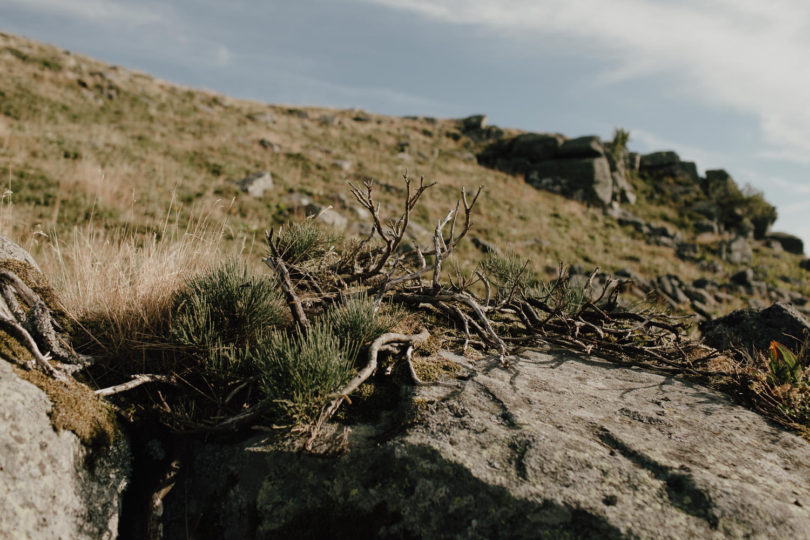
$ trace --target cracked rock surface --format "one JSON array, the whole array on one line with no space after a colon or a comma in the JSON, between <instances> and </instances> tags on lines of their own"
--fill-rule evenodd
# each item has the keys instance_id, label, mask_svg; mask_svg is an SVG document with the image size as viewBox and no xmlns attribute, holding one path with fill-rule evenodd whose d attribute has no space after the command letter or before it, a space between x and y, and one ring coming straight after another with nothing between
<instances>
[{"instance_id":1,"label":"cracked rock surface","mask_svg":"<svg viewBox=\"0 0 810 540\"><path fill-rule=\"evenodd\" d=\"M455 390L442 387L420 387L415 394L417 418L398 424L352 426L347 453L339 458L314 457L286 451L271 441L256 440L236 445L205 444L197 449L182 488L168 505L167 526L190 518L206 531L233 537L480 538L810 538L810 443L774 426L715 391L678 379L558 350L522 353L507 370L497 367L497 360L470 361L447 354L470 370Z\"/></svg>"}]
</instances>

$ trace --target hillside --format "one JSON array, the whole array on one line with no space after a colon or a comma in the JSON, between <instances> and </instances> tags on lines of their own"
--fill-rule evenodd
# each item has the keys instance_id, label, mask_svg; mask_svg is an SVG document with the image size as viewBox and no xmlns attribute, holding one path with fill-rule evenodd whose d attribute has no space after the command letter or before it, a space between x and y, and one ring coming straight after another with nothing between
<instances>
[{"instance_id":1,"label":"hillside","mask_svg":"<svg viewBox=\"0 0 810 540\"><path fill-rule=\"evenodd\" d=\"M597 266L608 273L622 270L648 279L675 274L686 284L700 278L723 285L744 268L755 269L755 287L732 287L708 310L717 315L750 302L758 305L779 299L803 303L786 292L810 294L805 272L797 266L802 256L773 249L773 243L754 241L752 257L742 263L721 259L722 234L697 233L688 218L637 174L629 178L639 196L636 204L622 206L652 226L667 226L680 241L698 248L681 258L672 244L654 245L642 233L593 207L529 185L519 170L507 172L481 165L477 159L494 140L465 130L463 122L449 119L387 117L361 111L259 104L179 86L4 33L0 38L0 62L4 75L0 88L0 172L5 187L3 231L37 253L47 253L56 240L69 244L74 228L92 224L113 238L117 229L138 235L161 234L168 215L182 229L194 217L224 228L223 252L259 253L264 229L304 215L306 203L332 207L350 220L349 230L360 220L345 183L373 177L383 189L377 194L385 207L396 204L402 172L440 182L413 220L428 231L453 203L460 186L485 188L473 234L482 243L529 258L534 268L552 278L560 262L587 270ZM241 191L235 182L258 171L270 171L275 186L258 198ZM460 247L459 260L476 261L482 253L469 243ZM497 139L515 137L519 131L494 129Z\"/></svg>"}]
</instances>

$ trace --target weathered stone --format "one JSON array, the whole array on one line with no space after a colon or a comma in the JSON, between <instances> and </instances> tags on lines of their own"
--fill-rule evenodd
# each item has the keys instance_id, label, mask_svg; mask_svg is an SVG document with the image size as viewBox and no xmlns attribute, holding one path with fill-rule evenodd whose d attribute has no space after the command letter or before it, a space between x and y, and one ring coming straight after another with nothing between
<instances>
[{"instance_id":1,"label":"weathered stone","mask_svg":"<svg viewBox=\"0 0 810 540\"><path fill-rule=\"evenodd\" d=\"M728 172L722 169L708 170L707 169L704 188L706 195L713 197L724 194L740 194L739 188L736 183Z\"/></svg>"},{"instance_id":2,"label":"weathered stone","mask_svg":"<svg viewBox=\"0 0 810 540\"><path fill-rule=\"evenodd\" d=\"M680 242L676 244L676 254L679 258L687 260L694 259L699 256L699 245L691 242Z\"/></svg>"},{"instance_id":3,"label":"weathered stone","mask_svg":"<svg viewBox=\"0 0 810 540\"><path fill-rule=\"evenodd\" d=\"M659 276L657 280L660 290L670 298L677 303L685 303L689 301L689 297L684 292L681 288L682 284L679 278L674 275L668 275L664 276Z\"/></svg>"},{"instance_id":4,"label":"weathered stone","mask_svg":"<svg viewBox=\"0 0 810 540\"><path fill-rule=\"evenodd\" d=\"M594 159L559 159L546 161L538 163L533 166L533 178L538 178L532 183L542 185L542 179L550 178L564 181L563 195L575 196L579 193L584 200L601 203L609 206L613 196L612 178L609 165L605 158L596 158Z\"/></svg>"},{"instance_id":5,"label":"weathered stone","mask_svg":"<svg viewBox=\"0 0 810 540\"><path fill-rule=\"evenodd\" d=\"M767 349L771 341L778 341L791 348L795 349L805 335L810 336L810 324L807 319L792 306L787 304L776 303L766 309L760 310L744 309L735 311L723 317L700 326L707 344L719 349L724 349L734 345L749 351L754 349L763 351Z\"/></svg>"},{"instance_id":6,"label":"weathered stone","mask_svg":"<svg viewBox=\"0 0 810 540\"><path fill-rule=\"evenodd\" d=\"M613 186L613 199L622 203L635 204L637 199L636 195L632 187L624 175L616 171L612 172Z\"/></svg>"},{"instance_id":7,"label":"weathered stone","mask_svg":"<svg viewBox=\"0 0 810 540\"><path fill-rule=\"evenodd\" d=\"M734 264L750 264L753 259L753 250L749 241L743 237L737 237L728 243L720 245L725 251L725 259Z\"/></svg>"},{"instance_id":8,"label":"weathered stone","mask_svg":"<svg viewBox=\"0 0 810 540\"><path fill-rule=\"evenodd\" d=\"M810 259L806 258L799 262L799 267L804 270L810 271Z\"/></svg>"},{"instance_id":9,"label":"weathered stone","mask_svg":"<svg viewBox=\"0 0 810 540\"><path fill-rule=\"evenodd\" d=\"M3 405L0 416L0 538L42 538L111 539L117 537L123 490L127 484L130 457L126 441L122 436L108 447L90 450L82 444L76 435L68 431L55 432L49 417L53 406L43 391L18 377L7 362L0 360L0 401Z\"/></svg>"},{"instance_id":10,"label":"weathered stone","mask_svg":"<svg viewBox=\"0 0 810 540\"><path fill-rule=\"evenodd\" d=\"M627 171L634 172L638 172L640 167L641 159L641 154L634 152L627 152L624 156L624 166Z\"/></svg>"},{"instance_id":11,"label":"weathered stone","mask_svg":"<svg viewBox=\"0 0 810 540\"><path fill-rule=\"evenodd\" d=\"M679 164L681 161L677 153L670 151L660 151L641 156L640 161L640 169L649 169L663 167L668 167Z\"/></svg>"},{"instance_id":12,"label":"weathered stone","mask_svg":"<svg viewBox=\"0 0 810 540\"><path fill-rule=\"evenodd\" d=\"M472 115L462 119L460 122L463 131L479 131L485 129L487 126L487 122L488 120L487 115L481 114Z\"/></svg>"},{"instance_id":13,"label":"weathered stone","mask_svg":"<svg viewBox=\"0 0 810 540\"><path fill-rule=\"evenodd\" d=\"M353 162L348 160L344 160L336 159L338 160L333 160L332 165L340 169L345 172L351 171L353 167Z\"/></svg>"},{"instance_id":14,"label":"weathered stone","mask_svg":"<svg viewBox=\"0 0 810 540\"><path fill-rule=\"evenodd\" d=\"M705 233L718 234L719 232L719 228L717 222L712 220L706 219L702 219L693 221L692 225L696 233L699 234Z\"/></svg>"},{"instance_id":15,"label":"weathered stone","mask_svg":"<svg viewBox=\"0 0 810 540\"><path fill-rule=\"evenodd\" d=\"M601 140L598 136L583 136L577 138L566 140L560 147L557 152L557 156L561 158L597 158L606 156L604 146Z\"/></svg>"},{"instance_id":16,"label":"weathered stone","mask_svg":"<svg viewBox=\"0 0 810 540\"><path fill-rule=\"evenodd\" d=\"M415 410L406 420L352 425L346 455L330 459L291 452L280 441L256 439L237 445L206 443L192 450L187 473L166 499L165 523L167 538L186 537L188 524L212 537L401 538L804 538L810 523L810 446L797 436L779 429L715 391L677 378L618 366L595 357L584 358L567 351L527 352L513 358L511 370L498 369L496 359L479 360L473 367L466 358L444 355L471 370L456 390L437 387L415 388Z\"/></svg>"},{"instance_id":17,"label":"weathered stone","mask_svg":"<svg viewBox=\"0 0 810 540\"><path fill-rule=\"evenodd\" d=\"M27 263L39 271L41 270L35 260L27 251L5 236L0 235L0 259L11 259Z\"/></svg>"},{"instance_id":18,"label":"weathered stone","mask_svg":"<svg viewBox=\"0 0 810 540\"><path fill-rule=\"evenodd\" d=\"M316 220L329 226L337 230L342 231L346 229L348 224L348 219L344 216L333 209L331 206L325 207L312 203L305 207L306 214L309 216L315 216Z\"/></svg>"},{"instance_id":19,"label":"weathered stone","mask_svg":"<svg viewBox=\"0 0 810 540\"><path fill-rule=\"evenodd\" d=\"M565 140L564 136L557 134L526 133L519 135L513 139L506 155L507 159L522 159L532 162L544 161L554 157Z\"/></svg>"},{"instance_id":20,"label":"weathered stone","mask_svg":"<svg viewBox=\"0 0 810 540\"><path fill-rule=\"evenodd\" d=\"M766 238L766 240L774 241L779 243L786 252L797 254L803 254L804 252L803 242L801 238L791 234L780 232L772 232Z\"/></svg>"},{"instance_id":21,"label":"weathered stone","mask_svg":"<svg viewBox=\"0 0 810 540\"><path fill-rule=\"evenodd\" d=\"M274 185L271 173L267 171L260 171L244 178L238 181L237 184L243 192L245 192L254 197L259 198L263 196L265 191L273 189Z\"/></svg>"},{"instance_id":22,"label":"weathered stone","mask_svg":"<svg viewBox=\"0 0 810 540\"><path fill-rule=\"evenodd\" d=\"M278 144L271 141L265 138L261 138L259 141L259 144L261 147L274 153L281 153L281 148Z\"/></svg>"},{"instance_id":23,"label":"weathered stone","mask_svg":"<svg viewBox=\"0 0 810 540\"><path fill-rule=\"evenodd\" d=\"M751 268L747 268L736 273L730 277L730 281L735 284L745 286L749 286L753 283L754 279L754 272Z\"/></svg>"}]
</instances>

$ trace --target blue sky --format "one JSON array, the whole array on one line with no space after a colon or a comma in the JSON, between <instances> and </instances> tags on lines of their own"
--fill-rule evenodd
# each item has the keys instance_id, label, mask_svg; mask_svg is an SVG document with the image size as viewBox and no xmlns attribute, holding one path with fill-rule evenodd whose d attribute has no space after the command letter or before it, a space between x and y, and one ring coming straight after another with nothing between
<instances>
[{"instance_id":1,"label":"blue sky","mask_svg":"<svg viewBox=\"0 0 810 540\"><path fill-rule=\"evenodd\" d=\"M810 79L810 3L803 0L273 0L0 0L0 28L179 83L271 103L355 107L385 114L460 117L479 112L488 114L493 124L535 131L557 131L572 136L595 133L607 138L619 126L631 131L631 149L643 152L671 148L703 169L726 168L740 184L751 183L778 207L780 217L775 228L800 235L810 250Z\"/></svg>"}]
</instances>

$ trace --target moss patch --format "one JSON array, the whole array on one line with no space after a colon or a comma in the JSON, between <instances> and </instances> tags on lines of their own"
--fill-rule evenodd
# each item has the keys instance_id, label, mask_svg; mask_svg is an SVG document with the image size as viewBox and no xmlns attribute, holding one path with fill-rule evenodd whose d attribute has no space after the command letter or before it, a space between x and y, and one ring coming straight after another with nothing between
<instances>
[{"instance_id":1,"label":"moss patch","mask_svg":"<svg viewBox=\"0 0 810 540\"><path fill-rule=\"evenodd\" d=\"M90 447L109 446L119 433L119 428L112 408L94 394L91 389L75 381L63 382L54 379L38 371L27 371L14 366L15 372L23 379L35 385L46 393L53 405L50 415L52 425L57 431L68 430L77 435L84 445Z\"/></svg>"}]
</instances>

